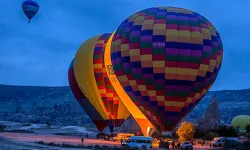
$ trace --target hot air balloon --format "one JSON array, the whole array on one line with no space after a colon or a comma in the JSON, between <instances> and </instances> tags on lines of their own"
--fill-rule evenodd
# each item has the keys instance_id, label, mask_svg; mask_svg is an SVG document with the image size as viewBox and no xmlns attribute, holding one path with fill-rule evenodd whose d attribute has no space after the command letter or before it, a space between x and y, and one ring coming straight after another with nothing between
<instances>
[{"instance_id":1,"label":"hot air balloon","mask_svg":"<svg viewBox=\"0 0 250 150\"><path fill-rule=\"evenodd\" d=\"M28 22L30 23L30 20L36 15L39 10L39 6L35 1L31 0L27 0L23 2L22 5L22 9L24 13L29 20Z\"/></svg>"},{"instance_id":2,"label":"hot air balloon","mask_svg":"<svg viewBox=\"0 0 250 150\"><path fill-rule=\"evenodd\" d=\"M96 36L89 39L83 43L76 54L74 64L75 74L77 82L85 96L89 99L92 105L93 105L106 121L109 127L111 132L113 132L114 127L121 127L125 120L130 114L127 109L124 105L115 91L107 76L107 73L105 69L104 60L104 54L105 46L111 34L109 33Z\"/></svg>"},{"instance_id":3,"label":"hot air balloon","mask_svg":"<svg viewBox=\"0 0 250 150\"><path fill-rule=\"evenodd\" d=\"M173 7L154 7L139 11L126 19L122 22L116 31L112 40L111 49L111 59L114 70L118 80L123 88L129 96L133 102L150 121L158 131L172 131L178 124L201 100L208 91L214 82L220 70L223 56L223 48L221 38L214 26L206 18L195 12L185 9Z\"/></svg>"},{"instance_id":4,"label":"hot air balloon","mask_svg":"<svg viewBox=\"0 0 250 150\"><path fill-rule=\"evenodd\" d=\"M114 32L109 39L106 45L104 56L105 68L110 81L113 86L121 100L127 108L128 110L136 121L140 128L144 136L148 136L153 134L154 130L154 128L153 126L145 116L133 102L124 90L120 83L121 82L118 82L116 75L115 75L111 61L110 52L111 44L114 34Z\"/></svg>"},{"instance_id":5,"label":"hot air balloon","mask_svg":"<svg viewBox=\"0 0 250 150\"><path fill-rule=\"evenodd\" d=\"M238 128L242 131L246 131L246 126L249 125L250 125L250 116L246 115L241 115L234 117L232 120L231 124L234 128Z\"/></svg>"},{"instance_id":6,"label":"hot air balloon","mask_svg":"<svg viewBox=\"0 0 250 150\"><path fill-rule=\"evenodd\" d=\"M78 102L80 104L87 114L91 119L94 123L99 131L102 132L105 128L107 126L106 123L102 117L95 108L90 102L84 95L81 91L79 87L75 78L74 70L73 65L74 67L74 60L72 60L72 61L69 68L68 73L68 78L69 84L73 94Z\"/></svg>"}]
</instances>

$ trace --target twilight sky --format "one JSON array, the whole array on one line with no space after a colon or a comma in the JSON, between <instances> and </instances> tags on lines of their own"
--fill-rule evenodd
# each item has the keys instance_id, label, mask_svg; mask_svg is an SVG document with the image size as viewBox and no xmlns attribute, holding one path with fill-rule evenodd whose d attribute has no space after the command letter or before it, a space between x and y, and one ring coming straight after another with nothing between
<instances>
[{"instance_id":1,"label":"twilight sky","mask_svg":"<svg viewBox=\"0 0 250 150\"><path fill-rule=\"evenodd\" d=\"M140 0L36 0L40 6L40 10L29 25L21 9L21 4L24 0L0 0L0 80L0 84L55 86L68 85L67 76L68 67L78 48L86 39L97 34L114 31L125 18L135 12L148 7L157 6L175 6L190 9L199 13L209 19L216 27L220 33L223 41L224 49L224 58L222 68L212 90L233 89L237 89L250 88L250 67L249 63L250 55L249 42L250 28L250 0L244 0L239 1L229 0Z\"/></svg>"}]
</instances>

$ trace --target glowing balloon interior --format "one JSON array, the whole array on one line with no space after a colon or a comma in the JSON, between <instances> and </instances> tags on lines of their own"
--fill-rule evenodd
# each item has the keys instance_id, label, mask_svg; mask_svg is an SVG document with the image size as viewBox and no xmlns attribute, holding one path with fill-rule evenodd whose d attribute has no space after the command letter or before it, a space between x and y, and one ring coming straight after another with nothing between
<instances>
[{"instance_id":1,"label":"glowing balloon interior","mask_svg":"<svg viewBox=\"0 0 250 150\"><path fill-rule=\"evenodd\" d=\"M115 74L113 68L111 61L111 53L110 55L111 43L113 38L114 32L110 37L106 45L104 55L105 68L109 79L116 92L120 98L121 100L127 108L128 110L136 121L139 126L140 127L143 134L145 136L151 135L152 131L153 126L145 116L133 102L124 90L120 83L119 83ZM151 132L149 132L150 130Z\"/></svg>"}]
</instances>

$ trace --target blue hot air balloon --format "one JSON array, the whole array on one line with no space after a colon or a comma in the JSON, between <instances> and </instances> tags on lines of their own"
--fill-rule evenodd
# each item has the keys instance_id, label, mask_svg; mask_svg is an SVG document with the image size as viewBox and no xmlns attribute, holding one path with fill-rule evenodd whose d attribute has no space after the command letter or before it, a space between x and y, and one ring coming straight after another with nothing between
<instances>
[{"instance_id":1,"label":"blue hot air balloon","mask_svg":"<svg viewBox=\"0 0 250 150\"><path fill-rule=\"evenodd\" d=\"M30 20L36 15L39 10L39 6L35 1L31 0L27 0L23 2L22 5L22 9L24 13L27 17L29 20L28 22L30 23Z\"/></svg>"}]
</instances>

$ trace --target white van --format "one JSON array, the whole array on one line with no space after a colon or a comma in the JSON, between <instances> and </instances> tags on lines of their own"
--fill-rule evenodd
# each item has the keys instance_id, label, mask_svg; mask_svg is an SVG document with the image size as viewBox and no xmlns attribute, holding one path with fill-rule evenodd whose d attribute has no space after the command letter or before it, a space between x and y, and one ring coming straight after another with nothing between
<instances>
[{"instance_id":1,"label":"white van","mask_svg":"<svg viewBox=\"0 0 250 150\"><path fill-rule=\"evenodd\" d=\"M152 137L142 136L131 136L126 142L126 146L130 148L141 148L145 150L149 148L152 148L152 143L153 139Z\"/></svg>"},{"instance_id":2,"label":"white van","mask_svg":"<svg viewBox=\"0 0 250 150\"><path fill-rule=\"evenodd\" d=\"M211 143L212 146L215 147L223 147L224 145L225 140L233 141L237 141L238 143L238 138L231 138L217 137L216 139L215 137Z\"/></svg>"}]
</instances>

